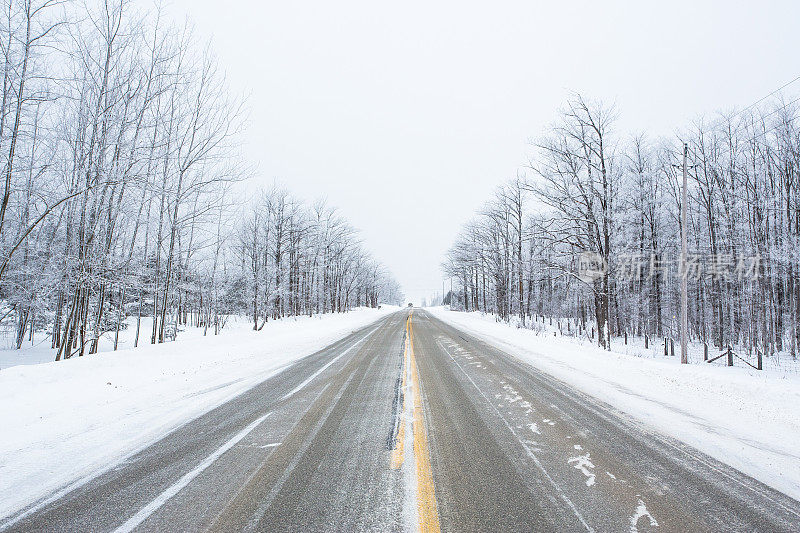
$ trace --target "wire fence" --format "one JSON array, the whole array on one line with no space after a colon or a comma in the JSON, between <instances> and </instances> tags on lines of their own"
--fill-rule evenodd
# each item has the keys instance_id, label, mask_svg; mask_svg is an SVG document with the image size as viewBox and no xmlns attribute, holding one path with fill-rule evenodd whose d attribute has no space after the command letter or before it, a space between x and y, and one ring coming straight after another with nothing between
<instances>
[{"instance_id":1,"label":"wire fence","mask_svg":"<svg viewBox=\"0 0 800 533\"><path fill-rule=\"evenodd\" d=\"M721 367L733 366L746 368L755 372L759 371L759 358L761 359L760 370L772 373L783 373L800 374L800 358L786 351L769 354L762 353L760 357L757 349L747 350L744 346L731 345L729 357L728 347L722 348L696 341L688 342L688 363L693 364L703 364ZM659 337L625 334L611 337L611 350L615 352L650 359L673 361L680 361L680 340L671 336ZM572 320L560 319L552 319L548 317L535 317L525 323L524 327L541 335L562 337L588 345L597 345L597 333L591 325L584 328L576 326ZM523 327L518 317L514 317L511 322L518 327Z\"/></svg>"}]
</instances>

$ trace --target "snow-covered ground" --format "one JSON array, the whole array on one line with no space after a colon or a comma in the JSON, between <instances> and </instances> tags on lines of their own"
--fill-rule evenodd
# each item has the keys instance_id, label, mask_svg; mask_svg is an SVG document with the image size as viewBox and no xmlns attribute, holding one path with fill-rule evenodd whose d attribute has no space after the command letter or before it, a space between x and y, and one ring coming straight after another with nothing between
<instances>
[{"instance_id":1,"label":"snow-covered ground","mask_svg":"<svg viewBox=\"0 0 800 533\"><path fill-rule=\"evenodd\" d=\"M800 500L800 376L795 373L776 370L757 371L746 367L728 367L705 364L680 365L677 358L645 358L630 354L611 352L574 340L514 327L479 313L453 312L444 307L425 308L438 318L465 330L502 349L537 368L611 405L663 433L678 439L795 498Z\"/></svg>"},{"instance_id":2,"label":"snow-covered ground","mask_svg":"<svg viewBox=\"0 0 800 533\"><path fill-rule=\"evenodd\" d=\"M0 369L8 368L12 366L36 364L54 361L55 352L51 347L51 338L44 331L36 331L33 341L28 340L27 336L20 349L13 348L16 322L14 319L0 322ZM119 330L118 351L134 347L137 321L135 317L128 317L124 322L126 327ZM151 317L142 317L139 326L139 346L149 344L153 322ZM226 334L232 330L246 329L253 326L246 317L230 316L222 331ZM198 328L181 326L178 331L177 339L182 342L188 339L195 339L203 336L204 329ZM113 351L115 332L107 332L99 336L98 353ZM213 329L206 334L213 335Z\"/></svg>"},{"instance_id":3,"label":"snow-covered ground","mask_svg":"<svg viewBox=\"0 0 800 533\"><path fill-rule=\"evenodd\" d=\"M252 387L291 363L398 309L384 305L381 310L359 309L343 314L296 318L270 322L257 333L245 321L229 323L219 336L202 336L202 330L190 328L174 342L158 345L142 344L138 347L62 361L6 367L0 372L0 518L70 483L77 483L113 465L177 427ZM50 361L53 355L46 343L16 356L28 363L38 357Z\"/></svg>"}]
</instances>

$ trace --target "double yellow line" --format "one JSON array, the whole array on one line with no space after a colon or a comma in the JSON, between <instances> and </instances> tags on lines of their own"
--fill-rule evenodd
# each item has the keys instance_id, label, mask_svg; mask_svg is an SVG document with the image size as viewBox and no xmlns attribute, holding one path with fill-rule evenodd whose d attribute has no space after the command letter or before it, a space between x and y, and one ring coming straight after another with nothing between
<instances>
[{"instance_id":1,"label":"double yellow line","mask_svg":"<svg viewBox=\"0 0 800 533\"><path fill-rule=\"evenodd\" d=\"M419 376L414 354L413 339L412 311L406 321L406 341L404 353L403 388L405 392L407 370L410 370L412 385L413 417L413 434L415 467L417 483L418 530L422 532L438 533L440 528L427 436L424 424L423 409L420 391ZM394 469L400 468L404 460L404 453L405 423L402 423L398 432L396 445L392 455L391 466ZM405 412L406 395L404 393L403 412Z\"/></svg>"},{"instance_id":2,"label":"double yellow line","mask_svg":"<svg viewBox=\"0 0 800 533\"><path fill-rule=\"evenodd\" d=\"M404 346L404 350L402 374L402 379L403 403L398 414L401 418L393 452L391 459L391 469L398 469L403 465L404 457L405 428L406 424L403 418L406 410L406 379L409 356L408 341L408 336L406 336L406 341ZM406 328L408 333L408 322Z\"/></svg>"}]
</instances>

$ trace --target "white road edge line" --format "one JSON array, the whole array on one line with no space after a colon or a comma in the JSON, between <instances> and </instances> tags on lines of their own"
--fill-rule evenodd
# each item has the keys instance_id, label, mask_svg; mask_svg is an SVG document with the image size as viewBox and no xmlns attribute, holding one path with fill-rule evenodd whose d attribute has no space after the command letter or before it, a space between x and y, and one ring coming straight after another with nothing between
<instances>
[{"instance_id":1,"label":"white road edge line","mask_svg":"<svg viewBox=\"0 0 800 533\"><path fill-rule=\"evenodd\" d=\"M437 338L437 343L442 350L449 356L460 370L497 414L499 418L519 442L533 462L538 468L549 482L559 496L567 505L579 521L586 529L588 533L593 533L594 529L587 523L575 505L570 499L555 482L539 459L509 423L494 404L479 387L450 352L444 346Z\"/></svg>"},{"instance_id":2,"label":"white road edge line","mask_svg":"<svg viewBox=\"0 0 800 533\"><path fill-rule=\"evenodd\" d=\"M377 326L339 355L337 356L322 367L291 391L283 396L280 401L283 401L289 398L298 392L306 386L324 371L345 355L354 349L381 326Z\"/></svg>"},{"instance_id":3,"label":"white road edge line","mask_svg":"<svg viewBox=\"0 0 800 533\"><path fill-rule=\"evenodd\" d=\"M780 507L785 511L795 516L800 517L800 513L793 509L776 500L771 498L759 489L748 485L732 475L701 457L692 453L683 447L675 444L669 441L667 436L656 434L663 443L686 455L692 459L702 464L721 475L747 489L761 496ZM722 463L726 466L733 468L732 466ZM771 489L779 492L777 489ZM780 493L786 496L784 493Z\"/></svg>"},{"instance_id":4,"label":"white road edge line","mask_svg":"<svg viewBox=\"0 0 800 533\"><path fill-rule=\"evenodd\" d=\"M254 421L216 450L193 469L164 491L138 512L124 523L115 529L113 533L128 533L138 526L178 492L185 487L196 477L213 463L217 459L240 441L268 417L272 413L267 413Z\"/></svg>"}]
</instances>

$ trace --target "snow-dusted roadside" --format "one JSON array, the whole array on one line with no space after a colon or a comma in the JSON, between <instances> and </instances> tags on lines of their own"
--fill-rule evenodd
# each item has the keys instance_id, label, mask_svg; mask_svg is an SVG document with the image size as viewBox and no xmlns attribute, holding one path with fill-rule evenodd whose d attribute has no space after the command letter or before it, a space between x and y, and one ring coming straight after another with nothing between
<instances>
[{"instance_id":1,"label":"snow-dusted roadside","mask_svg":"<svg viewBox=\"0 0 800 533\"><path fill-rule=\"evenodd\" d=\"M796 499L800 499L800 375L707 365L679 365L674 357L670 361L647 359L603 350L567 339L538 335L531 330L519 329L478 313L453 312L440 307L425 309L435 316L500 348L539 369L617 408L660 432L678 439Z\"/></svg>"},{"instance_id":2,"label":"snow-dusted roadside","mask_svg":"<svg viewBox=\"0 0 800 533\"><path fill-rule=\"evenodd\" d=\"M270 322L259 332L254 332L244 323L224 330L219 336L195 337L155 346L150 345L63 361L0 369L0 518L67 484L102 471L181 425L247 390L291 363L398 309L385 305L381 310L357 309L345 314L307 317Z\"/></svg>"}]
</instances>

